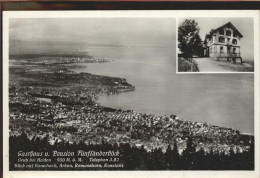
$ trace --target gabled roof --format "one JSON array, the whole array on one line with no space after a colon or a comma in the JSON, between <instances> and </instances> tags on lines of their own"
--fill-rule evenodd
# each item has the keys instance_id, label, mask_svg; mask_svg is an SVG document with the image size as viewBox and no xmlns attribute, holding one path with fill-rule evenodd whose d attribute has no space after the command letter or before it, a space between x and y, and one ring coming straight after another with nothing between
<instances>
[{"instance_id":1,"label":"gabled roof","mask_svg":"<svg viewBox=\"0 0 260 178\"><path fill-rule=\"evenodd\" d=\"M229 22L213 30L211 34L210 33L210 37L214 31L215 32L227 26L230 26L240 37L241 39L243 36L235 27L231 22Z\"/></svg>"}]
</instances>

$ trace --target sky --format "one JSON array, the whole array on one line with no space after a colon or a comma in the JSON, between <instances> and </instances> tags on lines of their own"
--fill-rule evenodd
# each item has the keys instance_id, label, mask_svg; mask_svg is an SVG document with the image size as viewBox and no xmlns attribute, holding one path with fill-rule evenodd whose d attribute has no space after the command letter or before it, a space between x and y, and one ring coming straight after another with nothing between
<instances>
[{"instance_id":1,"label":"sky","mask_svg":"<svg viewBox=\"0 0 260 178\"><path fill-rule=\"evenodd\" d=\"M167 45L172 43L172 40L175 40L175 33L176 27L174 18L79 18L75 19L55 18L41 18L43 19L35 18L19 18L15 19L11 19L9 28L10 30L10 40L27 41L25 42L57 41L74 43L81 42L93 43L112 44L110 43L128 45L134 44Z\"/></svg>"},{"instance_id":2,"label":"sky","mask_svg":"<svg viewBox=\"0 0 260 178\"><path fill-rule=\"evenodd\" d=\"M134 45L171 45L175 42L176 32L175 18L15 18L10 20L9 28L10 46L10 53L29 53L37 51L42 51L46 54L46 51L69 51L73 48L72 45L84 43L91 44L111 44ZM244 36L241 40L241 54L244 59L253 60L253 45L254 41L253 30L253 18L206 18L192 18L199 23L200 31L200 35L203 41L206 33L213 29L214 29L230 21L242 34ZM178 18L179 24L180 24L186 19L184 18Z\"/></svg>"},{"instance_id":3,"label":"sky","mask_svg":"<svg viewBox=\"0 0 260 178\"><path fill-rule=\"evenodd\" d=\"M215 29L229 22L231 22L243 36L243 37L240 42L241 46L241 53L242 57L248 60L253 60L254 56L254 47L254 27L253 18L222 18L215 17L217 18L210 18L205 17L201 18L190 18L195 20L198 24L200 28L200 35L203 41L205 39L205 35L212 29ZM182 18L178 20L179 26L183 23L186 18Z\"/></svg>"}]
</instances>

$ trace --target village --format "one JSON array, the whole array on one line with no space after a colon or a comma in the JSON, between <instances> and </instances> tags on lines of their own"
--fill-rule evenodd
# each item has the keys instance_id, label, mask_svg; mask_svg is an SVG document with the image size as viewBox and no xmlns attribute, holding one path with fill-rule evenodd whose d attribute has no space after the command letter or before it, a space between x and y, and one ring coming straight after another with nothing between
<instances>
[{"instance_id":1,"label":"village","mask_svg":"<svg viewBox=\"0 0 260 178\"><path fill-rule=\"evenodd\" d=\"M57 55L51 56L45 55L47 56L42 55L38 56L39 55L33 56L26 56L26 58L23 54L22 56L18 55L12 55L10 60L16 61L16 59L19 59L21 61L17 62L24 65L34 65L32 64L41 65L47 65L60 64L64 64L83 63L99 63L110 62L110 60L101 58L95 58L92 56L82 56L78 57L74 56L68 56L66 57Z\"/></svg>"}]
</instances>

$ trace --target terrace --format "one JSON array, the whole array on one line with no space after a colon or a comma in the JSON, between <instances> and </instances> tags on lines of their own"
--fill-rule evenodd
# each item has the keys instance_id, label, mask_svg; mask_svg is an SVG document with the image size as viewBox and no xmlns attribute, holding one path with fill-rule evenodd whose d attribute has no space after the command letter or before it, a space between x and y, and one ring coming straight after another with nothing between
<instances>
[{"instance_id":1,"label":"terrace","mask_svg":"<svg viewBox=\"0 0 260 178\"><path fill-rule=\"evenodd\" d=\"M217 57L217 61L219 61L221 59L227 59L227 61L232 61L233 63L237 63L237 61L238 59L241 65L243 63L242 58L240 54L241 53L218 53Z\"/></svg>"}]
</instances>

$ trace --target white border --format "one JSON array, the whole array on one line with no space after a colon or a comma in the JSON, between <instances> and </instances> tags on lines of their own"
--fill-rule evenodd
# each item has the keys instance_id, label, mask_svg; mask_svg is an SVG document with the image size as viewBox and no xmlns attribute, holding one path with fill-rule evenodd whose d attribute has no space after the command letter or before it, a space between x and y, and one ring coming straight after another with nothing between
<instances>
[{"instance_id":1,"label":"white border","mask_svg":"<svg viewBox=\"0 0 260 178\"><path fill-rule=\"evenodd\" d=\"M259 97L259 20L259 11L240 10L208 11L189 10L181 11L169 11L164 10L162 11L14 11L16 12L9 11L3 11L3 112L3 145L4 177L13 177L11 178L19 177L70 177L74 176L83 177L134 177L192 177L219 177L221 178L226 177L230 178L231 177L260 177L259 172ZM255 118L254 122L255 148L255 171L9 171L8 140L9 133L8 92L8 69L9 29L9 19L12 18L83 18L116 18L131 17L136 18L140 17L151 18L160 18L197 17L216 17L214 16L223 17L254 17L254 35L255 39L254 44L255 58L255 70L254 74L255 78L254 82L255 86ZM176 43L176 48L178 47Z\"/></svg>"}]
</instances>

